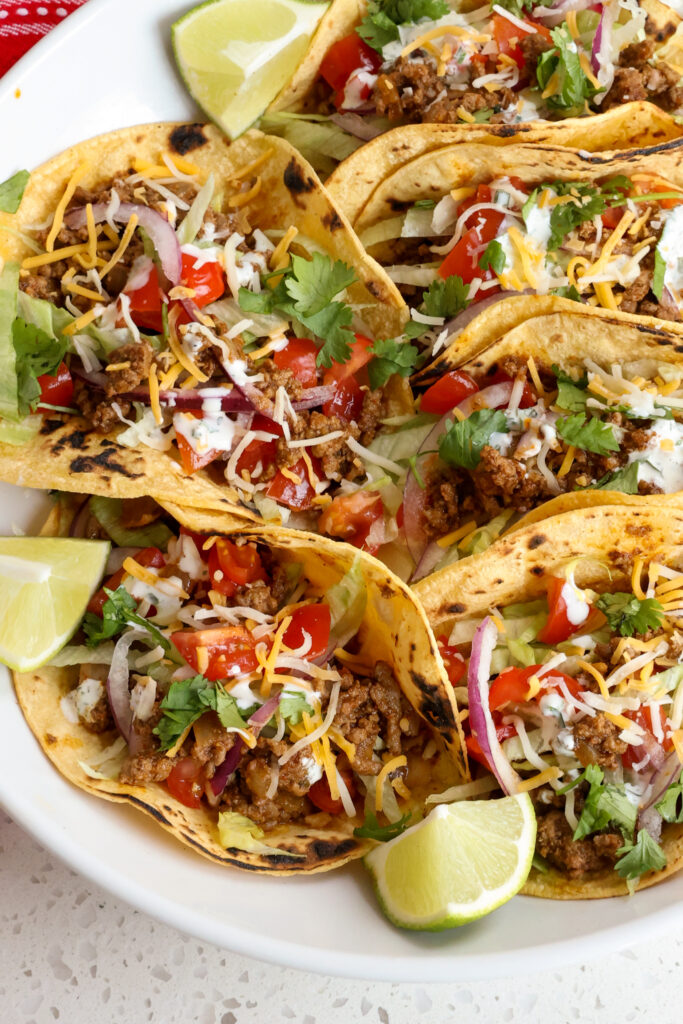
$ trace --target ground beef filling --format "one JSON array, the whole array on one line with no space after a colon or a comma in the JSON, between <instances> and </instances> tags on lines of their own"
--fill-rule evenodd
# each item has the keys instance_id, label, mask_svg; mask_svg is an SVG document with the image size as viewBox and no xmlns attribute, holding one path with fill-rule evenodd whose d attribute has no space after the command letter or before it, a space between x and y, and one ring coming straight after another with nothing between
<instances>
[{"instance_id":1,"label":"ground beef filling","mask_svg":"<svg viewBox=\"0 0 683 1024\"><path fill-rule=\"evenodd\" d=\"M537 852L553 866L571 878L579 878L594 872L610 868L617 858L617 852L624 844L621 834L613 832L600 833L575 841L572 830L561 810L553 809L544 814L539 813L541 805L537 804L537 833L536 846Z\"/></svg>"},{"instance_id":2,"label":"ground beef filling","mask_svg":"<svg viewBox=\"0 0 683 1024\"><path fill-rule=\"evenodd\" d=\"M680 74L669 65L662 61L651 64L655 49L655 42L651 38L628 46L621 52L613 83L599 108L603 111L630 101L651 101L665 110L673 112L683 105L683 87L679 86Z\"/></svg>"}]
</instances>

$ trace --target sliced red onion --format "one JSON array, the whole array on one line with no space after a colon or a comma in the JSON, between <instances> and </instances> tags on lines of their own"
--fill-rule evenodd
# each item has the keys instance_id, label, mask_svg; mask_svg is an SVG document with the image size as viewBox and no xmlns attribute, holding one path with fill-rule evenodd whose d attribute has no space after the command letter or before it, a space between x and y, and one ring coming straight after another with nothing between
<instances>
[{"instance_id":1,"label":"sliced red onion","mask_svg":"<svg viewBox=\"0 0 683 1024\"><path fill-rule=\"evenodd\" d=\"M517 296L527 293L508 290L497 292L471 304L454 318L446 322L444 327L451 335L462 331L473 319L490 306L511 296Z\"/></svg>"},{"instance_id":2,"label":"sliced red onion","mask_svg":"<svg viewBox=\"0 0 683 1024\"><path fill-rule=\"evenodd\" d=\"M551 7L538 6L533 9L532 16L552 28L562 23L565 19L567 13L572 10L577 11L585 10L594 6L595 0L557 0Z\"/></svg>"},{"instance_id":3,"label":"sliced red onion","mask_svg":"<svg viewBox=\"0 0 683 1024\"><path fill-rule=\"evenodd\" d=\"M497 641L497 628L490 617L486 617L477 629L474 635L468 670L468 687L469 717L473 733L479 744L489 767L506 795L517 793L521 780L504 755L496 734L496 730L489 707L489 685L492 655Z\"/></svg>"},{"instance_id":4,"label":"sliced red onion","mask_svg":"<svg viewBox=\"0 0 683 1024\"><path fill-rule=\"evenodd\" d=\"M638 829L645 829L655 841L659 842L661 836L663 821L662 817L655 807L651 805L639 813L637 820Z\"/></svg>"},{"instance_id":5,"label":"sliced red onion","mask_svg":"<svg viewBox=\"0 0 683 1024\"><path fill-rule=\"evenodd\" d=\"M470 395L461 402L457 408L466 417L481 409L495 409L504 408L509 403L515 381L503 381L488 386Z\"/></svg>"},{"instance_id":6,"label":"sliced red onion","mask_svg":"<svg viewBox=\"0 0 683 1024\"><path fill-rule=\"evenodd\" d=\"M252 730L256 736L261 730L270 720L278 706L280 699L280 694L277 694L270 698L253 713L248 720L249 726L257 726L260 728Z\"/></svg>"},{"instance_id":7,"label":"sliced red onion","mask_svg":"<svg viewBox=\"0 0 683 1024\"><path fill-rule=\"evenodd\" d=\"M89 503L89 498L85 497L78 507L72 520L69 530L69 537L76 538L80 538L84 537L87 523L90 516Z\"/></svg>"},{"instance_id":8,"label":"sliced red onion","mask_svg":"<svg viewBox=\"0 0 683 1024\"><path fill-rule=\"evenodd\" d=\"M130 704L128 656L131 645L142 637L148 635L146 631L134 629L122 635L116 643L107 680L107 693L110 706L117 728L130 746L131 740L133 714Z\"/></svg>"},{"instance_id":9,"label":"sliced red onion","mask_svg":"<svg viewBox=\"0 0 683 1024\"><path fill-rule=\"evenodd\" d=\"M434 542L427 544L414 571L410 581L412 583L417 581L430 574L444 555L444 549Z\"/></svg>"},{"instance_id":10,"label":"sliced red onion","mask_svg":"<svg viewBox=\"0 0 683 1024\"><path fill-rule=\"evenodd\" d=\"M380 135L384 129L372 125L358 113L336 113L330 116L330 121L350 134L364 141L369 141Z\"/></svg>"},{"instance_id":11,"label":"sliced red onion","mask_svg":"<svg viewBox=\"0 0 683 1024\"><path fill-rule=\"evenodd\" d=\"M228 779L234 772L240 759L242 751L245 745L243 739L239 736L237 736L233 745L227 754L222 764L218 766L215 773L210 782L212 792L217 798L223 791Z\"/></svg>"},{"instance_id":12,"label":"sliced red onion","mask_svg":"<svg viewBox=\"0 0 683 1024\"><path fill-rule=\"evenodd\" d=\"M605 3L602 8L600 20L594 36L591 53L591 68L605 90L609 89L614 79L614 63L612 59L612 30L615 18L616 4L610 3ZM598 104L604 94L597 99Z\"/></svg>"},{"instance_id":13,"label":"sliced red onion","mask_svg":"<svg viewBox=\"0 0 683 1024\"><path fill-rule=\"evenodd\" d=\"M649 795L647 801L641 809L640 814L661 800L671 784L677 780L681 773L681 763L675 751L669 754L652 776L649 787Z\"/></svg>"},{"instance_id":14,"label":"sliced red onion","mask_svg":"<svg viewBox=\"0 0 683 1024\"><path fill-rule=\"evenodd\" d=\"M139 547L113 547L110 553L106 564L105 575L111 575L118 571L122 566L126 558L131 557L135 558L142 548Z\"/></svg>"},{"instance_id":15,"label":"sliced red onion","mask_svg":"<svg viewBox=\"0 0 683 1024\"><path fill-rule=\"evenodd\" d=\"M111 215L116 223L127 224L134 213L138 219L138 223L148 234L158 255L164 273L172 285L178 285L181 279L182 259L180 246L175 231L169 222L159 212L141 204L121 203L117 210ZM79 207L69 211L63 219L68 228L79 229L86 225L86 207ZM92 207L94 223L100 223L107 219L108 208L107 204L99 203Z\"/></svg>"},{"instance_id":16,"label":"sliced red onion","mask_svg":"<svg viewBox=\"0 0 683 1024\"><path fill-rule=\"evenodd\" d=\"M81 367L72 365L69 369L73 375L89 384L98 391L104 390L108 380L106 373L102 371L87 371Z\"/></svg>"},{"instance_id":17,"label":"sliced red onion","mask_svg":"<svg viewBox=\"0 0 683 1024\"><path fill-rule=\"evenodd\" d=\"M191 409L201 409L206 399L201 390L191 389L172 389L159 391L159 401L162 406L168 406L180 411ZM292 402L293 408L297 411L314 408L332 399L335 390L334 386L322 386L303 390L300 400ZM254 412L254 405L244 393L236 387L231 391L226 391L224 396L220 398L220 407L222 412ZM121 399L149 404L149 393L147 389L139 388L117 396Z\"/></svg>"}]
</instances>

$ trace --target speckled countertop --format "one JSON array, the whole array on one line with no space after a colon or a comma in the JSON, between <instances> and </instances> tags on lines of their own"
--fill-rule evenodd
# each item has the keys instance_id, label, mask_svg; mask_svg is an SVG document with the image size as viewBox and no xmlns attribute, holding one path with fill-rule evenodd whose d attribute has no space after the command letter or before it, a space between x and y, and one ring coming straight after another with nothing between
<instances>
[{"instance_id":1,"label":"speckled countertop","mask_svg":"<svg viewBox=\"0 0 683 1024\"><path fill-rule=\"evenodd\" d=\"M302 1024L353 1024L367 1021L382 1024L466 1024L470 1021L558 1024L562 1022L653 1022L665 1024L680 1022L683 932L601 958L598 962L522 978L466 984L401 985L336 979L268 965L197 941L134 910L79 877L41 847L4 814L0 813L0 932L3 941L0 968L0 1006L7 1024L124 1024L141 1024L148 1021L172 1024L276 1024L280 1021Z\"/></svg>"}]
</instances>

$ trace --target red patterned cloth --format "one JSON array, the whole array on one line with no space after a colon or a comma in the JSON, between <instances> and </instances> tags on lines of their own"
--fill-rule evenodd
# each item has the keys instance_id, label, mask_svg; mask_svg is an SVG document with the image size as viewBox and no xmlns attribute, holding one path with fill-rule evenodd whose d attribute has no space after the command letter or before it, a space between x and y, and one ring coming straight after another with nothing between
<instances>
[{"instance_id":1,"label":"red patterned cloth","mask_svg":"<svg viewBox=\"0 0 683 1024\"><path fill-rule=\"evenodd\" d=\"M0 77L43 36L87 0L0 0Z\"/></svg>"}]
</instances>

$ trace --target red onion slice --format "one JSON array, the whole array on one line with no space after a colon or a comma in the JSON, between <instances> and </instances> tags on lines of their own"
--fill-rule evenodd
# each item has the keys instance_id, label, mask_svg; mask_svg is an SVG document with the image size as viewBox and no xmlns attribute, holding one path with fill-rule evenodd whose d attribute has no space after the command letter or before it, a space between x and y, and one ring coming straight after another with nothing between
<instances>
[{"instance_id":1,"label":"red onion slice","mask_svg":"<svg viewBox=\"0 0 683 1024\"><path fill-rule=\"evenodd\" d=\"M521 780L504 755L496 734L496 730L489 707L489 685L492 655L497 641L497 629L491 617L486 617L477 629L474 635L468 670L468 687L469 713L472 732L476 738L486 759L488 766L506 795L517 793Z\"/></svg>"},{"instance_id":2,"label":"red onion slice","mask_svg":"<svg viewBox=\"0 0 683 1024\"><path fill-rule=\"evenodd\" d=\"M650 783L648 799L641 809L640 814L661 800L671 784L678 779L681 773L681 763L675 751L669 754L652 776Z\"/></svg>"},{"instance_id":3,"label":"red onion slice","mask_svg":"<svg viewBox=\"0 0 683 1024\"><path fill-rule=\"evenodd\" d=\"M164 273L172 285L178 285L181 279L182 259L180 246L175 231L169 222L158 212L142 204L122 203L112 216L115 221L122 224L127 224L134 213L137 217L139 226L145 229L151 240L158 255ZM86 207L79 207L69 211L63 219L68 228L77 229L86 226ZM92 207L93 217L96 224L104 221L107 217L108 205L99 202Z\"/></svg>"},{"instance_id":4,"label":"red onion slice","mask_svg":"<svg viewBox=\"0 0 683 1024\"><path fill-rule=\"evenodd\" d=\"M191 409L201 409L207 396L202 394L202 390L190 389L171 389L159 391L159 401L162 406L168 406L180 411ZM291 403L296 412L317 407L330 400L334 394L334 386L322 386L303 390L301 398ZM255 406L243 392L236 387L231 391L226 391L224 397L220 398L220 407L222 412L253 412ZM121 399L149 404L149 393L147 389L139 388L117 396Z\"/></svg>"},{"instance_id":5,"label":"red onion slice","mask_svg":"<svg viewBox=\"0 0 683 1024\"><path fill-rule=\"evenodd\" d=\"M119 638L116 643L106 684L109 703L116 725L119 731L130 745L131 740L133 715L130 704L128 656L131 645L136 641L149 635L146 631L138 629L132 629Z\"/></svg>"},{"instance_id":6,"label":"red onion slice","mask_svg":"<svg viewBox=\"0 0 683 1024\"><path fill-rule=\"evenodd\" d=\"M382 134L383 129L379 128L368 123L366 119L357 113L336 113L330 116L330 121L351 135L364 141L369 141Z\"/></svg>"},{"instance_id":7,"label":"red onion slice","mask_svg":"<svg viewBox=\"0 0 683 1024\"><path fill-rule=\"evenodd\" d=\"M565 18L567 13L572 10L577 11L585 10L591 8L594 4L595 0L559 0L550 7L539 6L535 7L532 12L533 17L552 28L562 23Z\"/></svg>"},{"instance_id":8,"label":"red onion slice","mask_svg":"<svg viewBox=\"0 0 683 1024\"><path fill-rule=\"evenodd\" d=\"M211 780L211 789L215 797L220 796L224 789L230 776L235 771L245 745L244 741L239 735L232 747L228 752L225 759L217 769ZM261 730L270 720L280 701L280 694L277 694L260 706L249 718L247 724L252 726L252 731L257 737Z\"/></svg>"}]
</instances>

